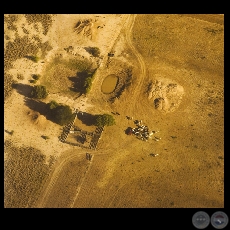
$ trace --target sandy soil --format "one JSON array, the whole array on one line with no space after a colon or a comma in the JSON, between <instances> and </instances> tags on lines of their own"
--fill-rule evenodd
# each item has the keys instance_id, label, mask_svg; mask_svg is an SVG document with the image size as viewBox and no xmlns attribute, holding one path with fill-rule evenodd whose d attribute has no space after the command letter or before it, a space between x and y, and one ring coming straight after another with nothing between
<instances>
[{"instance_id":1,"label":"sandy soil","mask_svg":"<svg viewBox=\"0 0 230 230\"><path fill-rule=\"evenodd\" d=\"M86 150L59 142L58 138L62 127L51 122L29 105L26 97L28 88L14 89L12 94L4 103L4 128L9 131L14 130L13 136L4 131L4 140L10 139L16 146L32 146L38 149L48 157L52 155L57 157L57 162L53 165L53 169L42 190L36 207L177 207L220 208L224 206L224 191L223 88L223 16L169 15L54 15L52 25L46 35L42 34L42 25L37 22L38 30L27 24L23 16L19 16L18 21L14 23L20 29L22 25L30 32L28 36L37 35L44 42L48 41L52 47L38 64L24 58L19 58L13 62L13 67L7 70L19 84L30 85L31 74L47 74L47 67L54 58L60 55L64 58L80 56L94 63L99 63L90 93L86 96L75 97L52 92L43 102L54 100L93 114L119 112L120 115L115 115L117 125L105 128L96 151L88 150L94 156L89 163L85 158ZM132 68L132 83L111 103L110 96L103 94L100 89L104 78L110 74L118 74L125 68ZM132 121L139 118L152 130L158 130L157 137L161 137L159 143L152 138L147 142L140 141L134 136L127 136L124 131L128 127L136 127ZM90 46L100 47L102 57L94 58L84 49ZM143 25L152 26L150 31L156 39L151 45L146 38L148 31L143 29ZM15 39L16 33L6 27L4 32L9 38L4 44ZM89 19L87 26L77 32L74 28L78 21L83 22ZM71 178L64 189L61 185L65 182L64 172ZM74 47L70 54L63 49L70 46ZM107 57L109 52L115 52L114 58ZM17 74L23 74L24 80L17 79ZM50 140L43 140L42 135L50 136ZM22 30L18 29L18 36L24 35ZM128 120L125 116L132 116L133 120ZM154 158L151 153L160 154ZM38 119L32 119L37 113Z\"/></svg>"}]
</instances>

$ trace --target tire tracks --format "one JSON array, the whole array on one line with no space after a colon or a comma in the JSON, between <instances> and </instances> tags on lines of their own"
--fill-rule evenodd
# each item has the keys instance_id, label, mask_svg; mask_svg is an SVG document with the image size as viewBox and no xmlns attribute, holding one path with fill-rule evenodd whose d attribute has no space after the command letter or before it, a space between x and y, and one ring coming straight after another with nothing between
<instances>
[{"instance_id":1,"label":"tire tracks","mask_svg":"<svg viewBox=\"0 0 230 230\"><path fill-rule=\"evenodd\" d=\"M80 182L79 185L76 190L76 194L73 201L70 206L70 208L74 208L73 207L75 203L81 188L83 183L84 183L84 181L88 171L89 171L90 167L91 167L94 156L93 154L92 157L92 158L90 162L89 161L89 165L88 165L84 174L83 177L82 177Z\"/></svg>"},{"instance_id":2,"label":"tire tracks","mask_svg":"<svg viewBox=\"0 0 230 230\"><path fill-rule=\"evenodd\" d=\"M37 208L41 208L45 206L47 200L52 190L52 189L56 182L63 168L66 164L70 162L75 158L79 157L79 153L78 155L74 154L75 155L71 155L63 159L57 167L56 166L53 172L52 172L50 177L46 183L44 187L44 189L40 198L38 202L37 203Z\"/></svg>"},{"instance_id":3,"label":"tire tracks","mask_svg":"<svg viewBox=\"0 0 230 230\"><path fill-rule=\"evenodd\" d=\"M128 20L126 27L125 36L126 41L131 50L136 57L140 65L140 76L136 79L135 86L133 90L132 95L133 101L132 99L132 104L136 102L137 97L140 95L141 91L145 76L146 76L146 68L145 63L142 56L135 47L132 43L131 34L132 36L132 30L134 25L135 19L137 15L136 14L134 15L129 15ZM130 108L134 108L131 104L130 106L130 101L129 104Z\"/></svg>"}]
</instances>

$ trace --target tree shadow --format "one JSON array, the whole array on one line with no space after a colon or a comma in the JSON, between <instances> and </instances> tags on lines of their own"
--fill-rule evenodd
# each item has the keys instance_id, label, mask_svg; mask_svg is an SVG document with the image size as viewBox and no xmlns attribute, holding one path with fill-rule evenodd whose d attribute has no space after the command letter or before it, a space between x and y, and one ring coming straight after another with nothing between
<instances>
[{"instance_id":1,"label":"tree shadow","mask_svg":"<svg viewBox=\"0 0 230 230\"><path fill-rule=\"evenodd\" d=\"M95 124L96 121L97 115L93 115L88 113L83 112L80 112L77 114L77 118L83 122L81 123L83 123L88 126L96 125Z\"/></svg>"},{"instance_id":2,"label":"tree shadow","mask_svg":"<svg viewBox=\"0 0 230 230\"><path fill-rule=\"evenodd\" d=\"M53 121L50 109L49 108L48 104L44 103L45 102L35 100L30 98L25 98L24 101L26 106L32 110L38 112L42 115L46 117L48 120Z\"/></svg>"},{"instance_id":3,"label":"tree shadow","mask_svg":"<svg viewBox=\"0 0 230 230\"><path fill-rule=\"evenodd\" d=\"M11 131L9 131L5 129L4 131L8 134L12 135L13 134L13 130Z\"/></svg>"},{"instance_id":4,"label":"tree shadow","mask_svg":"<svg viewBox=\"0 0 230 230\"><path fill-rule=\"evenodd\" d=\"M12 86L12 88L16 89L17 92L22 95L27 97L31 97L31 92L33 88L33 86L27 85L20 83L13 83Z\"/></svg>"},{"instance_id":5,"label":"tree shadow","mask_svg":"<svg viewBox=\"0 0 230 230\"><path fill-rule=\"evenodd\" d=\"M33 60L33 57L35 57L31 55L30 55L23 56L29 60Z\"/></svg>"},{"instance_id":6,"label":"tree shadow","mask_svg":"<svg viewBox=\"0 0 230 230\"><path fill-rule=\"evenodd\" d=\"M69 88L71 89L70 90L74 91L75 92L80 92L81 94L85 93L85 89L84 84L85 84L85 80L89 75L90 74L86 71L82 71L84 72L79 72L75 75L77 76L68 77L70 81L71 80L73 82L73 86Z\"/></svg>"},{"instance_id":7,"label":"tree shadow","mask_svg":"<svg viewBox=\"0 0 230 230\"><path fill-rule=\"evenodd\" d=\"M92 47L88 46L89 47L84 47L85 50L90 54L92 54Z\"/></svg>"},{"instance_id":8,"label":"tree shadow","mask_svg":"<svg viewBox=\"0 0 230 230\"><path fill-rule=\"evenodd\" d=\"M99 57L100 53L99 48L95 47L93 47L87 46L89 47L84 47L84 48L87 52L95 57Z\"/></svg>"}]
</instances>

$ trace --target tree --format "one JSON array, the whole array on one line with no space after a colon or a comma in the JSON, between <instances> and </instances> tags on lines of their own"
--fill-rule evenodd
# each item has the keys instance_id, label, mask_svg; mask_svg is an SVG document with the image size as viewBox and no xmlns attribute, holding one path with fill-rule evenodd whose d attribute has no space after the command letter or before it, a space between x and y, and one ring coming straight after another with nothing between
<instances>
[{"instance_id":1,"label":"tree","mask_svg":"<svg viewBox=\"0 0 230 230\"><path fill-rule=\"evenodd\" d=\"M90 76L86 78L84 84L85 92L86 94L89 93L90 90L92 85L92 77Z\"/></svg>"},{"instance_id":2,"label":"tree","mask_svg":"<svg viewBox=\"0 0 230 230\"><path fill-rule=\"evenodd\" d=\"M112 115L108 114L104 114L102 115L97 115L95 125L100 127L107 126L111 126L116 124L115 121L114 117Z\"/></svg>"},{"instance_id":3,"label":"tree","mask_svg":"<svg viewBox=\"0 0 230 230\"><path fill-rule=\"evenodd\" d=\"M47 97L48 93L45 86L39 85L35 85L32 90L31 93L31 97L39 99L43 99Z\"/></svg>"},{"instance_id":4,"label":"tree","mask_svg":"<svg viewBox=\"0 0 230 230\"><path fill-rule=\"evenodd\" d=\"M51 110L52 118L54 121L55 122L60 125L65 125L65 124L70 122L74 118L74 114L72 112L71 108L67 105L59 105L56 107L52 108L52 106L51 105Z\"/></svg>"},{"instance_id":5,"label":"tree","mask_svg":"<svg viewBox=\"0 0 230 230\"><path fill-rule=\"evenodd\" d=\"M40 76L38 73L37 75L35 74L31 77L35 80L37 80L41 77Z\"/></svg>"},{"instance_id":6,"label":"tree","mask_svg":"<svg viewBox=\"0 0 230 230\"><path fill-rule=\"evenodd\" d=\"M52 100L52 102L51 100L49 104L48 102L49 109L53 109L59 106L59 105L56 101Z\"/></svg>"}]
</instances>

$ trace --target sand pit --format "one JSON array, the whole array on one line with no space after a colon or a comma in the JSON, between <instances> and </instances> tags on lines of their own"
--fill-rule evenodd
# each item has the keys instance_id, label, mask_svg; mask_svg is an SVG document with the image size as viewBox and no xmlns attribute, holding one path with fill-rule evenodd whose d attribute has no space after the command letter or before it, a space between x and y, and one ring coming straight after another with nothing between
<instances>
[{"instance_id":1,"label":"sand pit","mask_svg":"<svg viewBox=\"0 0 230 230\"><path fill-rule=\"evenodd\" d=\"M182 99L184 92L184 88L176 82L166 78L160 77L156 77L155 80L151 81L148 87L148 98L153 104L154 108L163 112L172 112L177 108L178 108L182 100Z\"/></svg>"}]
</instances>

